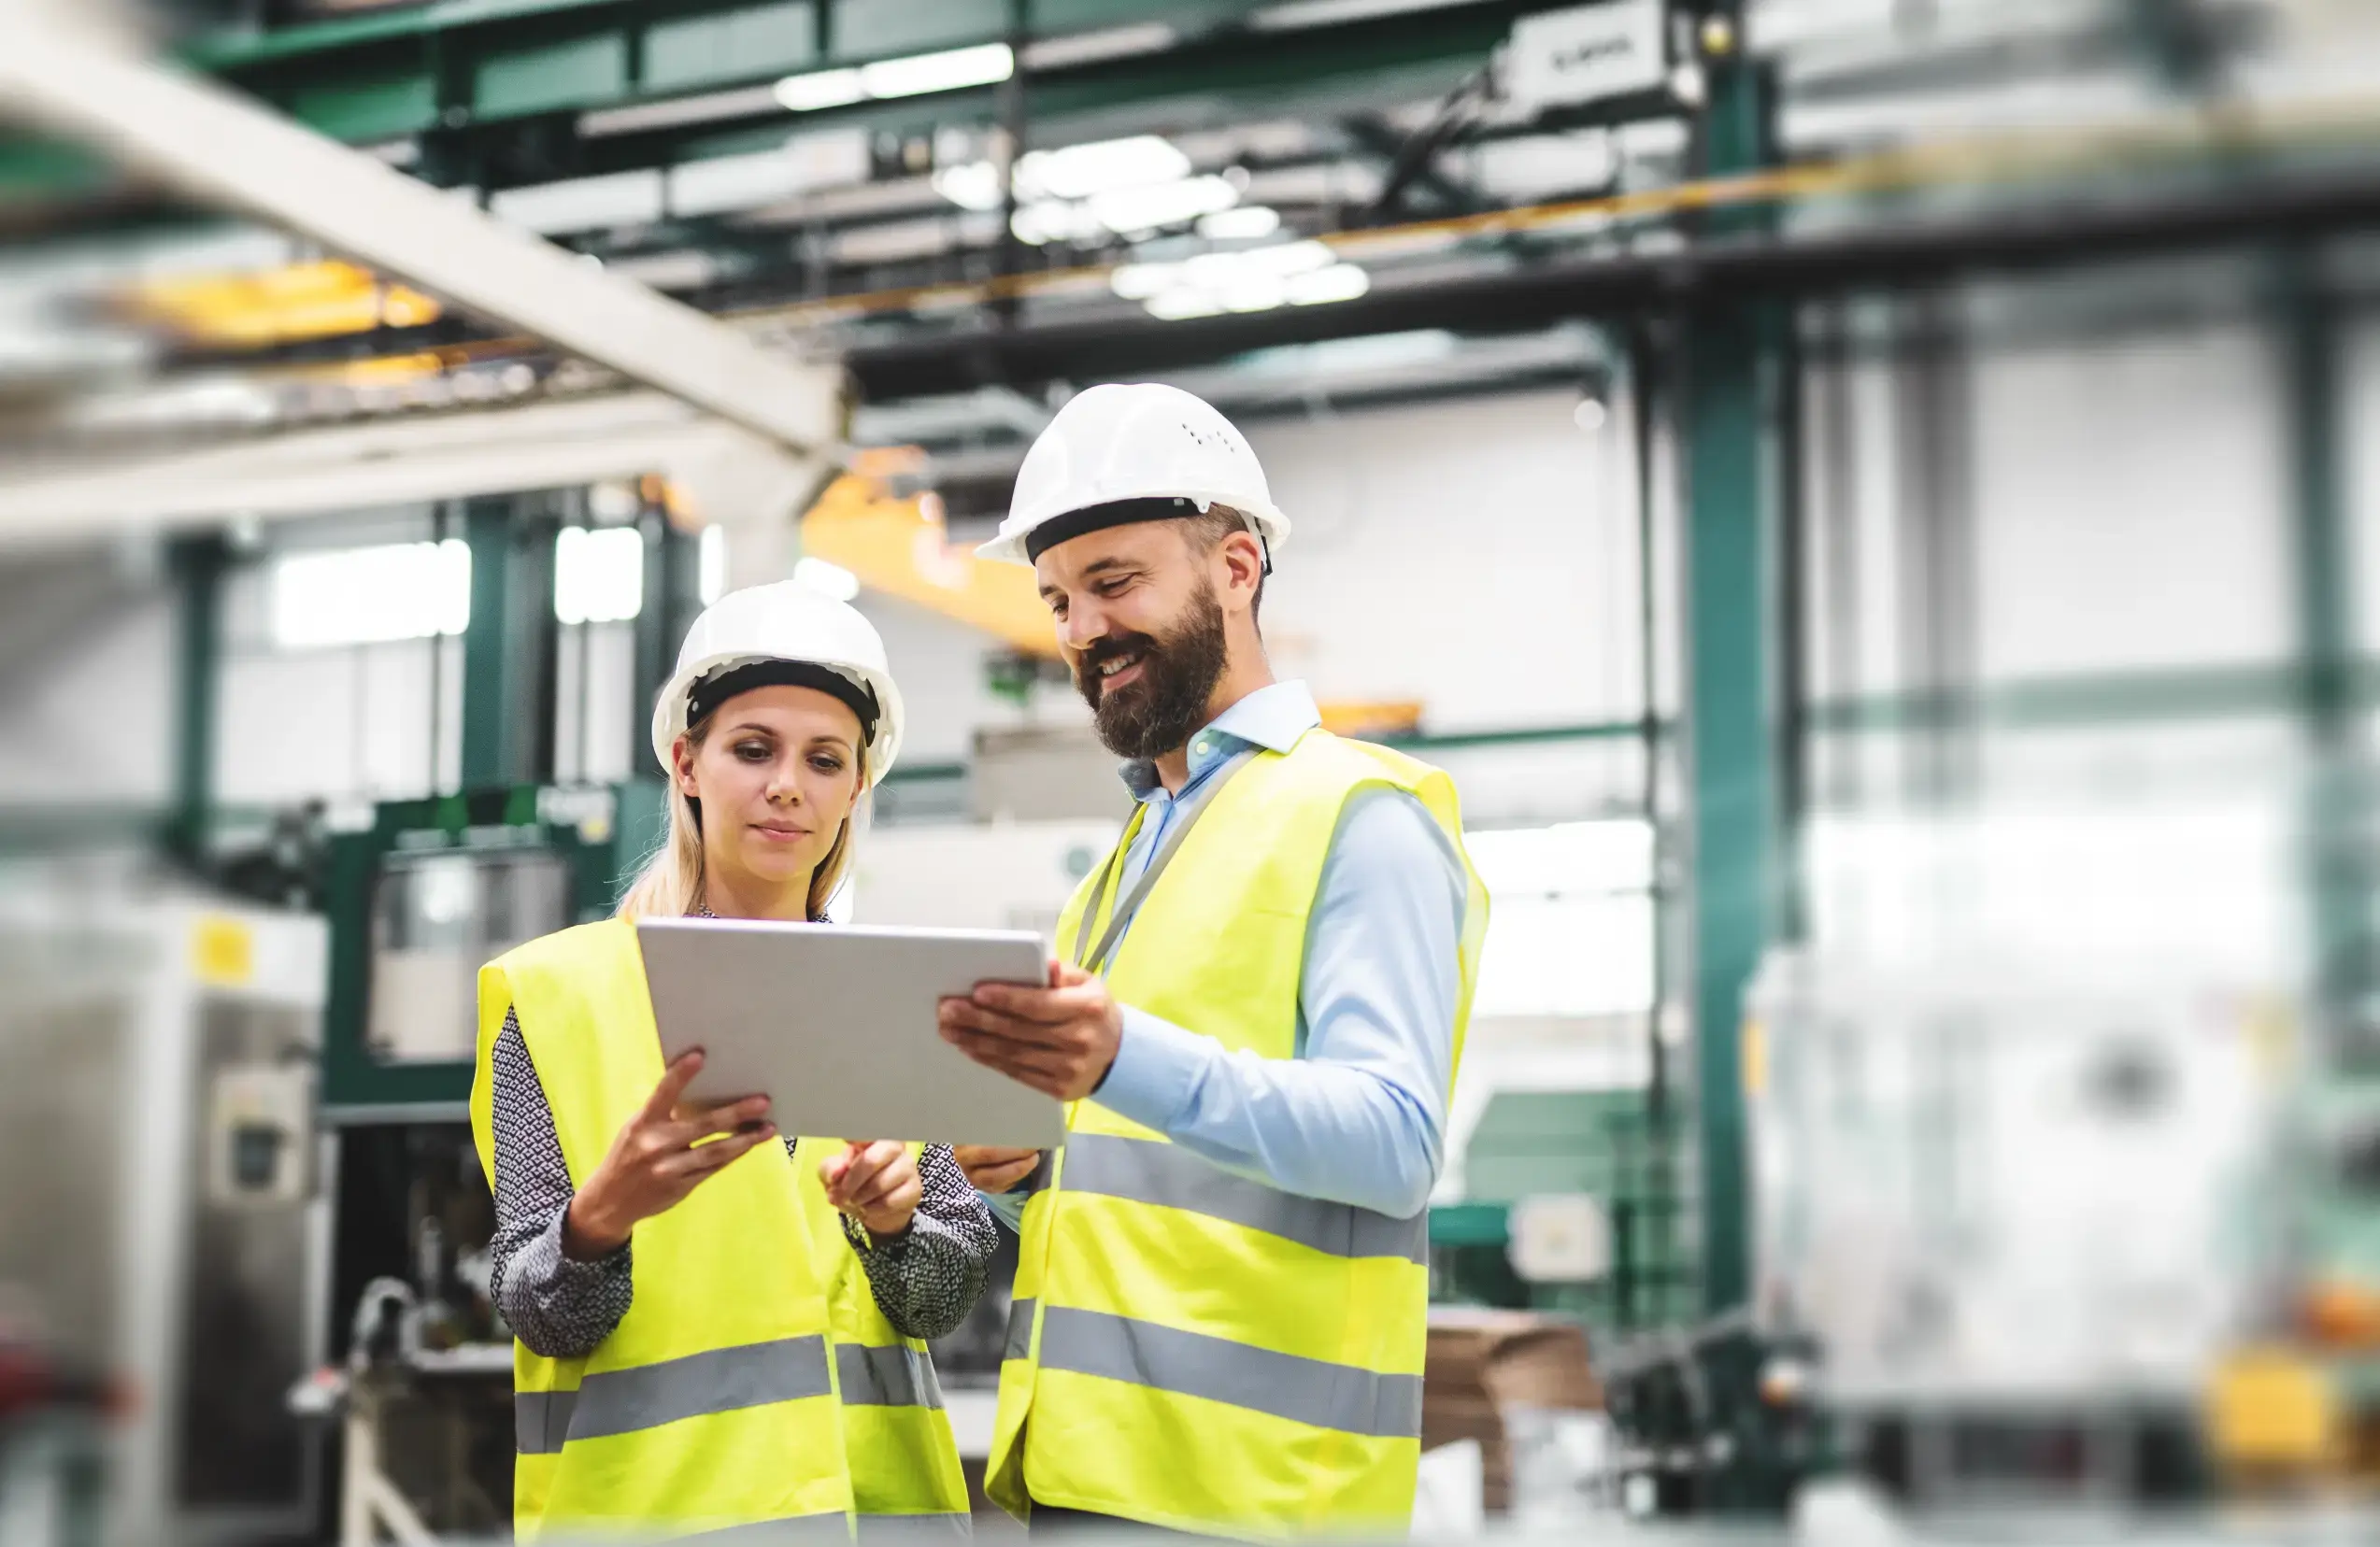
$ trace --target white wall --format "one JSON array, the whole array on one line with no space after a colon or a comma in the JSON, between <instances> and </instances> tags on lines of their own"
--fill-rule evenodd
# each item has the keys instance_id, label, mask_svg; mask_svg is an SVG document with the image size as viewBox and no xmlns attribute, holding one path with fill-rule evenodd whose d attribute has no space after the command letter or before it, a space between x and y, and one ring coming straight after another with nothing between
<instances>
[{"instance_id":1,"label":"white wall","mask_svg":"<svg viewBox=\"0 0 2380 1547\"><path fill-rule=\"evenodd\" d=\"M1278 672L1307 678L1322 700L1422 702L1428 729L1444 732L1575 724L1633 717L1640 704L1634 498L1620 416L1591 435L1573 423L1577 393L1562 390L1284 421L1258 421L1245 427L1294 532L1266 596L1265 632Z\"/></svg>"},{"instance_id":2,"label":"white wall","mask_svg":"<svg viewBox=\"0 0 2380 1547\"><path fill-rule=\"evenodd\" d=\"M0 804L156 808L170 797L175 752L174 654L178 621L173 593L146 560L94 554L0 577Z\"/></svg>"},{"instance_id":3,"label":"white wall","mask_svg":"<svg viewBox=\"0 0 2380 1547\"><path fill-rule=\"evenodd\" d=\"M1039 686L1027 705L1016 705L992 694L985 686L984 659L997 647L990 636L923 607L893 598L863 593L857 603L883 636L890 664L901 688L907 718L902 761L912 764L954 763L967 758L976 728L1087 724L1090 711L1068 687Z\"/></svg>"},{"instance_id":4,"label":"white wall","mask_svg":"<svg viewBox=\"0 0 2380 1547\"><path fill-rule=\"evenodd\" d=\"M1816 698L1858 700L1930 685L1916 640L1946 617L1966 634L1954 664L1983 690L2076 677L2267 671L2294 662L2299 624L2285 381L2279 343L2242 285L2229 305L2088 338L2041 325L2040 305L2074 303L2044 287L1996 286L1949 315L2031 320L2013 340L1988 331L1953 348L1860 355L1813 371L1810 385L1810 656ZM2127 721L2112 702L2085 725L1986 723L1969 738L1873 732L1822 735L1815 753L1817 814L1808 845L1816 936L1822 944L1887 957L1994 947L2039 963L2073 957L2243 986L2287 986L2305 967L2300 841L2311 757L2294 706L2276 691L2270 703ZM2366 641L2380 570L2380 464L2367 448L2380 428L2380 348L2368 326L2350 344L2343 418ZM1930 506L1949 524L1963 564L1946 596L1925 592L1913 554ZM2104 276L2098 304L2116 311L2163 281L2148 273ZM2176 273L2169 299L2205 295L2211 272Z\"/></svg>"}]
</instances>

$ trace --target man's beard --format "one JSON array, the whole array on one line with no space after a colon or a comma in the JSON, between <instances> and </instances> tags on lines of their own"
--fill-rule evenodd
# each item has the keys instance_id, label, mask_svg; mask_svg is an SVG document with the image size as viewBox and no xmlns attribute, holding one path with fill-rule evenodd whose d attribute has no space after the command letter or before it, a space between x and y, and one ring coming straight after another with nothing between
<instances>
[{"instance_id":1,"label":"man's beard","mask_svg":"<svg viewBox=\"0 0 2380 1547\"><path fill-rule=\"evenodd\" d=\"M1094 712L1097 733L1104 745L1119 757L1148 760L1181 747L1206 722L1208 706L1226 666L1227 650L1224 615L1211 587L1201 587L1176 629L1162 637L1138 634L1105 637L1090 646L1075 664L1076 686ZM1137 653L1142 659L1139 680L1110 691L1097 673L1103 661Z\"/></svg>"}]
</instances>

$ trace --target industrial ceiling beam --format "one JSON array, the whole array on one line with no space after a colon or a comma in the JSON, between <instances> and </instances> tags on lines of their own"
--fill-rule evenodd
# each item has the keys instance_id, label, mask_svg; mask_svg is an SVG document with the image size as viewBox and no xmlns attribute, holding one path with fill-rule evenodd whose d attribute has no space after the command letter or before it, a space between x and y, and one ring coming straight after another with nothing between
<instances>
[{"instance_id":1,"label":"industrial ceiling beam","mask_svg":"<svg viewBox=\"0 0 2380 1547\"><path fill-rule=\"evenodd\" d=\"M492 220L468 205L283 119L224 88L192 78L61 19L49 7L0 4L8 41L0 50L0 114L88 145L198 200L248 213L679 399L798 456L830 453L839 441L839 374L771 357L746 337L694 310Z\"/></svg>"},{"instance_id":2,"label":"industrial ceiling beam","mask_svg":"<svg viewBox=\"0 0 2380 1547\"><path fill-rule=\"evenodd\" d=\"M2172 195L2046 205L1960 218L1800 235L1706 238L1680 250L1630 254L1400 287L1385 281L1362 298L1334 305L1179 321L1090 319L992 333L970 331L864 347L846 356L846 365L867 398L880 401L993 382L1088 381L1214 363L1262 347L1436 328L1473 333L1530 332L1564 318L1621 319L1718 299L1809 296L1869 288L1899 289L1970 275L2029 272L2174 251L2380 226L2380 171L2366 167L2333 173L2266 176L2251 182Z\"/></svg>"}]
</instances>

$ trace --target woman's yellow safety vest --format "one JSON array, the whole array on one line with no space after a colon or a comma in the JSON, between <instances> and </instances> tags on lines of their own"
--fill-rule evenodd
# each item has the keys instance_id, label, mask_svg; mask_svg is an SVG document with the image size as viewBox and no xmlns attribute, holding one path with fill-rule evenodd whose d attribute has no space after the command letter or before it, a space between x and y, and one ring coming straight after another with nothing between
<instances>
[{"instance_id":1,"label":"woman's yellow safety vest","mask_svg":"<svg viewBox=\"0 0 2380 1547\"><path fill-rule=\"evenodd\" d=\"M907 1395L939 1397L921 1346L903 1341L882 1319L814 1174L806 1187L782 1143L761 1146L705 1183L677 1206L634 1227L631 1310L588 1358L548 1359L516 1344L516 1533L523 1539L592 1532L677 1535L761 1524L847 1541L854 1509L940 1514L967 1509L954 1443L939 1411L890 1418ZM480 972L478 1060L471 1113L480 1160L493 1182L492 1053L508 1009L514 1013L549 1103L572 1184L580 1185L658 1084L663 1069L634 927L608 920L544 936L487 965Z\"/></svg>"},{"instance_id":2,"label":"woman's yellow safety vest","mask_svg":"<svg viewBox=\"0 0 2380 1547\"><path fill-rule=\"evenodd\" d=\"M1429 1281L1426 1213L1407 1220L1290 1194L1231 1173L1087 1100L1070 1110L1068 1142L1027 1206L988 1486L992 1500L1023 1517L1033 1501L1186 1530L1260 1537L1407 1529L1416 1491ZM1459 802L1447 775L1406 757L1315 730L1286 755L1261 751L1227 781L1147 896L1106 976L1116 1000L1265 1058L1292 1058L1308 917L1346 802L1361 788L1386 786L1415 794L1461 852ZM1454 1055L1459 1065L1487 912L1486 892L1467 861ZM1059 948L1079 952L1108 922L1083 916L1100 875L1093 873L1061 917ZM1107 865L1119 866L1130 831Z\"/></svg>"},{"instance_id":3,"label":"woman's yellow safety vest","mask_svg":"<svg viewBox=\"0 0 2380 1547\"><path fill-rule=\"evenodd\" d=\"M891 1524L912 1527L903 1540L914 1540L928 1522L945 1524L958 1536L971 1536L971 1501L953 1432L928 1347L923 1341L900 1335L877 1305L862 1265L843 1235L839 1214L827 1200L819 1165L846 1147L844 1141L803 1136L793 1164L820 1262L831 1264L831 1299L840 1411L862 1542L868 1540L871 1525Z\"/></svg>"}]
</instances>

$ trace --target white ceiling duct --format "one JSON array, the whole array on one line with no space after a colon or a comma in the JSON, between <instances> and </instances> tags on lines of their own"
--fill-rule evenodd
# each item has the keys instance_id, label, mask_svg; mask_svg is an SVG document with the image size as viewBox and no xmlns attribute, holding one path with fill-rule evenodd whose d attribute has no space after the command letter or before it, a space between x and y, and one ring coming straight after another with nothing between
<instances>
[{"instance_id":1,"label":"white ceiling duct","mask_svg":"<svg viewBox=\"0 0 2380 1547\"><path fill-rule=\"evenodd\" d=\"M582 485L703 464L752 444L752 437L662 393L641 392L299 431L144 458L118 454L79 467L38 471L0 465L8 498L0 504L0 549L69 545L105 532L212 524L236 512L265 519L312 516L322 512Z\"/></svg>"}]
</instances>

